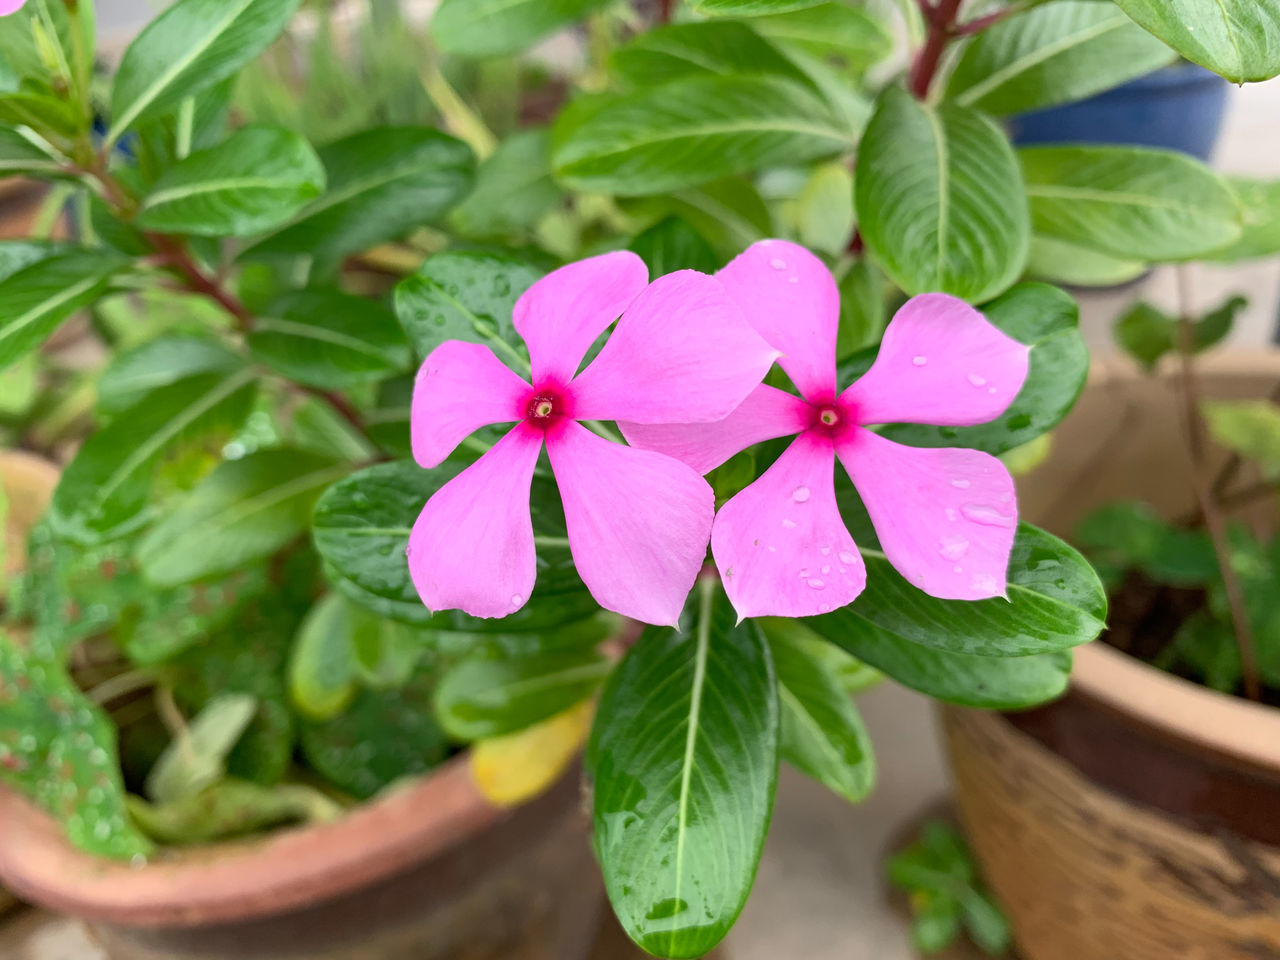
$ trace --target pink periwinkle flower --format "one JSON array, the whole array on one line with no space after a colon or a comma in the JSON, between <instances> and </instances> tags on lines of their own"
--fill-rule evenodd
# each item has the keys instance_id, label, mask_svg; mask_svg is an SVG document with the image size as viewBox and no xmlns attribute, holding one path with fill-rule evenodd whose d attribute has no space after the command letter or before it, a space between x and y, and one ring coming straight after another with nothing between
<instances>
[{"instance_id":1,"label":"pink periwinkle flower","mask_svg":"<svg viewBox=\"0 0 1280 960\"><path fill-rule=\"evenodd\" d=\"M24 6L26 0L0 0L0 16L5 16L16 12Z\"/></svg>"},{"instance_id":2,"label":"pink periwinkle flower","mask_svg":"<svg viewBox=\"0 0 1280 960\"><path fill-rule=\"evenodd\" d=\"M703 474L758 441L800 435L761 477L726 503L715 518L711 547L728 595L740 616L808 616L832 611L853 601L865 587L865 564L838 511L834 491L834 462L838 456L867 508L885 556L909 582L938 598L973 600L1005 595L1017 510L1013 480L998 458L973 449L921 449L890 442L866 426L902 422L958 426L988 422L1004 412L1021 388L1028 370L1029 349L998 330L966 302L941 293L913 297L892 318L873 366L845 391L837 393L835 353L839 307L837 285L821 260L793 243L765 240L750 247L717 275L757 331L783 354L779 362L802 396L760 384L730 416L718 423L697 425L620 423L629 443L678 457Z\"/></svg>"},{"instance_id":3,"label":"pink periwinkle flower","mask_svg":"<svg viewBox=\"0 0 1280 960\"><path fill-rule=\"evenodd\" d=\"M407 550L411 575L421 599L432 610L458 609L485 618L507 616L526 604L535 584L536 558L529 503L532 476L544 441L563 503L571 553L580 577L602 607L651 624L675 624L704 559L714 513L713 491L694 469L669 456L608 441L579 424L579 420L625 420L641 423L687 423L723 420L760 382L778 354L751 328L718 279L688 269L649 282L646 265L632 252L616 252L566 265L533 284L514 305L514 326L529 348L533 384L527 383L483 345L457 341L441 343L421 365L412 399L411 434L414 459L425 468L437 467L464 438L483 425L512 422L516 424L497 444L441 488L427 502L413 528ZM617 319L618 324L596 358L579 374L578 369L591 344Z\"/></svg>"}]
</instances>

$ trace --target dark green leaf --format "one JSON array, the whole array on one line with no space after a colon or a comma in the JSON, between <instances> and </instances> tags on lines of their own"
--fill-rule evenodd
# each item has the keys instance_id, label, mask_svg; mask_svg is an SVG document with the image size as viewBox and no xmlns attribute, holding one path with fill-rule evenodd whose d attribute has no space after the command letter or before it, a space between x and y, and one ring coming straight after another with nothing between
<instances>
[{"instance_id":1,"label":"dark green leaf","mask_svg":"<svg viewBox=\"0 0 1280 960\"><path fill-rule=\"evenodd\" d=\"M677 217L669 217L644 231L633 240L629 248L644 260L649 269L650 276L656 278L678 270L691 269L710 274L715 272L719 265L717 257L705 239L686 221Z\"/></svg>"},{"instance_id":2,"label":"dark green leaf","mask_svg":"<svg viewBox=\"0 0 1280 960\"><path fill-rule=\"evenodd\" d=\"M859 147L856 175L856 207L861 237L888 275L909 294L940 290L977 303L999 294L1017 279L1026 261L1029 241L1028 216L1016 159L1005 134L981 113L953 104L932 106L918 102L900 87L887 87Z\"/></svg>"},{"instance_id":3,"label":"dark green leaf","mask_svg":"<svg viewBox=\"0 0 1280 960\"><path fill-rule=\"evenodd\" d=\"M116 413L134 405L152 391L200 373L220 372L229 373L243 366L242 361L228 348L211 336L196 334L172 334L159 337L116 356L102 373L97 384L98 400L97 409L104 413Z\"/></svg>"},{"instance_id":4,"label":"dark green leaf","mask_svg":"<svg viewBox=\"0 0 1280 960\"><path fill-rule=\"evenodd\" d=\"M2 240L0 244L0 281L5 280L22 269L33 264L50 258L58 254L68 252L69 248L64 243L44 240Z\"/></svg>"},{"instance_id":5,"label":"dark green leaf","mask_svg":"<svg viewBox=\"0 0 1280 960\"><path fill-rule=\"evenodd\" d=\"M127 48L116 75L111 95L111 126L106 138L109 143L116 141L128 127L177 107L180 101L230 76L264 50L283 31L300 0L179 0L153 20Z\"/></svg>"},{"instance_id":6,"label":"dark green leaf","mask_svg":"<svg viewBox=\"0 0 1280 960\"><path fill-rule=\"evenodd\" d=\"M737 16L757 16L788 12L818 5L823 0L690 0L692 7L699 12L710 15Z\"/></svg>"},{"instance_id":7,"label":"dark green leaf","mask_svg":"<svg viewBox=\"0 0 1280 960\"><path fill-rule=\"evenodd\" d=\"M506 138L479 166L472 192L451 214L451 222L462 235L480 239L496 238L534 227L543 216L560 202L563 194L552 178L550 154L551 137L548 129L522 130Z\"/></svg>"},{"instance_id":8,"label":"dark green leaf","mask_svg":"<svg viewBox=\"0 0 1280 960\"><path fill-rule=\"evenodd\" d=\"M948 96L963 104L997 114L1010 114L1034 110L1090 96L1151 72L1173 61L1175 54L1111 5L1087 0L1054 0L1002 21L977 34L964 49L948 84Z\"/></svg>"},{"instance_id":9,"label":"dark green leaf","mask_svg":"<svg viewBox=\"0 0 1280 960\"><path fill-rule=\"evenodd\" d=\"M605 5L608 0L442 0L431 22L432 31L440 46L446 52L474 57L510 54L525 49L544 37Z\"/></svg>"},{"instance_id":10,"label":"dark green leaf","mask_svg":"<svg viewBox=\"0 0 1280 960\"><path fill-rule=\"evenodd\" d=\"M1237 199L1225 182L1204 164L1187 155L1171 151L1125 146L1024 147L1019 153L1030 203L1032 224L1037 233L1123 258L1153 261L1172 261L1198 258L1233 243L1241 237L1241 212Z\"/></svg>"},{"instance_id":11,"label":"dark green leaf","mask_svg":"<svg viewBox=\"0 0 1280 960\"><path fill-rule=\"evenodd\" d=\"M671 194L639 201L634 204L637 210L648 213L658 220L671 214L686 219L717 251L723 261L732 257L757 240L772 236L775 232L771 214L754 185L745 178L729 178Z\"/></svg>"},{"instance_id":12,"label":"dark green leaf","mask_svg":"<svg viewBox=\"0 0 1280 960\"><path fill-rule=\"evenodd\" d=\"M64 162L18 130L6 127L0 127L0 175L8 176L19 174L38 176L53 176L61 174L65 166Z\"/></svg>"},{"instance_id":13,"label":"dark green leaf","mask_svg":"<svg viewBox=\"0 0 1280 960\"><path fill-rule=\"evenodd\" d=\"M860 351L879 343L887 322L886 283L878 268L864 257L851 264L838 283L841 304L837 341L837 359L842 360Z\"/></svg>"},{"instance_id":14,"label":"dark green leaf","mask_svg":"<svg viewBox=\"0 0 1280 960\"><path fill-rule=\"evenodd\" d=\"M649 628L614 673L603 694L587 753L587 768L593 782L594 841L612 906L628 934L649 952L669 958L692 958L706 955L727 933L744 905L754 879L771 813L776 785L779 716L774 673L768 647L758 627L749 621L734 627L735 615L717 585L705 579L695 591L684 630Z\"/></svg>"},{"instance_id":15,"label":"dark green leaf","mask_svg":"<svg viewBox=\"0 0 1280 960\"><path fill-rule=\"evenodd\" d=\"M672 24L643 33L613 54L612 63L615 72L628 84L638 87L649 87L689 75L718 74L722 75L771 74L789 78L811 87L808 76L773 45L744 23L726 20Z\"/></svg>"},{"instance_id":16,"label":"dark green leaf","mask_svg":"<svg viewBox=\"0 0 1280 960\"><path fill-rule=\"evenodd\" d=\"M1117 0L1118 5L1135 21L1189 60L1202 65L1236 83L1265 80L1280 74L1280 16L1272 4L1255 0L1215 0L1213 4L1192 0Z\"/></svg>"},{"instance_id":17,"label":"dark green leaf","mask_svg":"<svg viewBox=\"0 0 1280 960\"><path fill-rule=\"evenodd\" d=\"M137 217L137 226L150 231L218 237L252 235L281 224L324 190L325 169L307 141L292 131L267 127L251 127L239 131L219 145L194 153L164 172L147 194Z\"/></svg>"},{"instance_id":18,"label":"dark green leaf","mask_svg":"<svg viewBox=\"0 0 1280 960\"><path fill-rule=\"evenodd\" d=\"M112 254L94 250L71 250L34 261L0 281L0 369L37 347L64 321L77 311L95 300L106 287L113 274L124 266L124 261Z\"/></svg>"},{"instance_id":19,"label":"dark green leaf","mask_svg":"<svg viewBox=\"0 0 1280 960\"><path fill-rule=\"evenodd\" d=\"M770 39L794 44L820 55L835 55L853 69L864 69L884 59L892 50L892 38L884 25L864 7L837 2L821 2L803 9L755 18L751 23L752 27Z\"/></svg>"},{"instance_id":20,"label":"dark green leaf","mask_svg":"<svg viewBox=\"0 0 1280 960\"><path fill-rule=\"evenodd\" d=\"M1077 528L1075 539L1095 562L1123 569L1138 568L1155 581L1182 586L1206 585L1219 577L1218 563L1211 539L1204 531L1182 530L1163 520L1147 504L1132 502L1116 502L1103 507L1086 517Z\"/></svg>"},{"instance_id":21,"label":"dark green leaf","mask_svg":"<svg viewBox=\"0 0 1280 960\"><path fill-rule=\"evenodd\" d=\"M1179 349L1180 335L1178 320L1146 302L1139 302L1123 314L1114 324L1113 333L1116 342L1150 372L1154 369L1162 357ZM1230 332L1235 318L1248 304L1242 296L1233 296L1220 306L1194 321L1192 339L1194 352L1201 352L1221 342Z\"/></svg>"}]
</instances>

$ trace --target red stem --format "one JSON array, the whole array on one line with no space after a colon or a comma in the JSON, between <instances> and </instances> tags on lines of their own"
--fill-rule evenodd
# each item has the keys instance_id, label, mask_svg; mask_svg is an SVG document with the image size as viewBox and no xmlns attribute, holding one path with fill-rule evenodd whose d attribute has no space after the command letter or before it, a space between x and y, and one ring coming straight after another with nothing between
<instances>
[{"instance_id":1,"label":"red stem","mask_svg":"<svg viewBox=\"0 0 1280 960\"><path fill-rule=\"evenodd\" d=\"M675 5L675 0L659 0L659 22L663 24L668 24L671 22Z\"/></svg>"},{"instance_id":2,"label":"red stem","mask_svg":"<svg viewBox=\"0 0 1280 960\"><path fill-rule=\"evenodd\" d=\"M931 6L923 0L919 1L929 28L926 41L916 58L912 68L908 85L911 92L919 100L926 99L946 49L955 32L955 25L962 0L939 0L936 6Z\"/></svg>"}]
</instances>

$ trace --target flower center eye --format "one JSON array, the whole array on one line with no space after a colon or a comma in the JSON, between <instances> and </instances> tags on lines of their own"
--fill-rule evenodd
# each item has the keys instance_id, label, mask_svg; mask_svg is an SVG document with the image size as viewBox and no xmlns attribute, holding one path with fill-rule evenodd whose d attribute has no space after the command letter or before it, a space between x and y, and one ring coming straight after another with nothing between
<instances>
[{"instance_id":1,"label":"flower center eye","mask_svg":"<svg viewBox=\"0 0 1280 960\"><path fill-rule=\"evenodd\" d=\"M838 412L834 407L827 406L820 408L818 415L819 422L827 426L834 426L840 422L840 416Z\"/></svg>"},{"instance_id":2,"label":"flower center eye","mask_svg":"<svg viewBox=\"0 0 1280 960\"><path fill-rule=\"evenodd\" d=\"M544 420L551 417L555 409L555 402L553 397L545 395L538 395L530 399L527 408L527 417L536 420Z\"/></svg>"}]
</instances>

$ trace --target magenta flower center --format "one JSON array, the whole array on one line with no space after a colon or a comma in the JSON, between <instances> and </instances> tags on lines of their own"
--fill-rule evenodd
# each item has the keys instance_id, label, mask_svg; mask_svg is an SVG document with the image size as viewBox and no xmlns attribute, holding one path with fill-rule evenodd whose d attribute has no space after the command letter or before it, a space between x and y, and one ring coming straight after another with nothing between
<instances>
[{"instance_id":1,"label":"magenta flower center","mask_svg":"<svg viewBox=\"0 0 1280 960\"><path fill-rule=\"evenodd\" d=\"M570 404L568 396L558 387L545 385L532 391L525 404L525 420L546 430L554 422L570 415Z\"/></svg>"},{"instance_id":2,"label":"magenta flower center","mask_svg":"<svg viewBox=\"0 0 1280 960\"><path fill-rule=\"evenodd\" d=\"M817 434L828 437L834 440L853 422L850 417L849 411L833 402L811 403L811 409L809 429Z\"/></svg>"}]
</instances>

